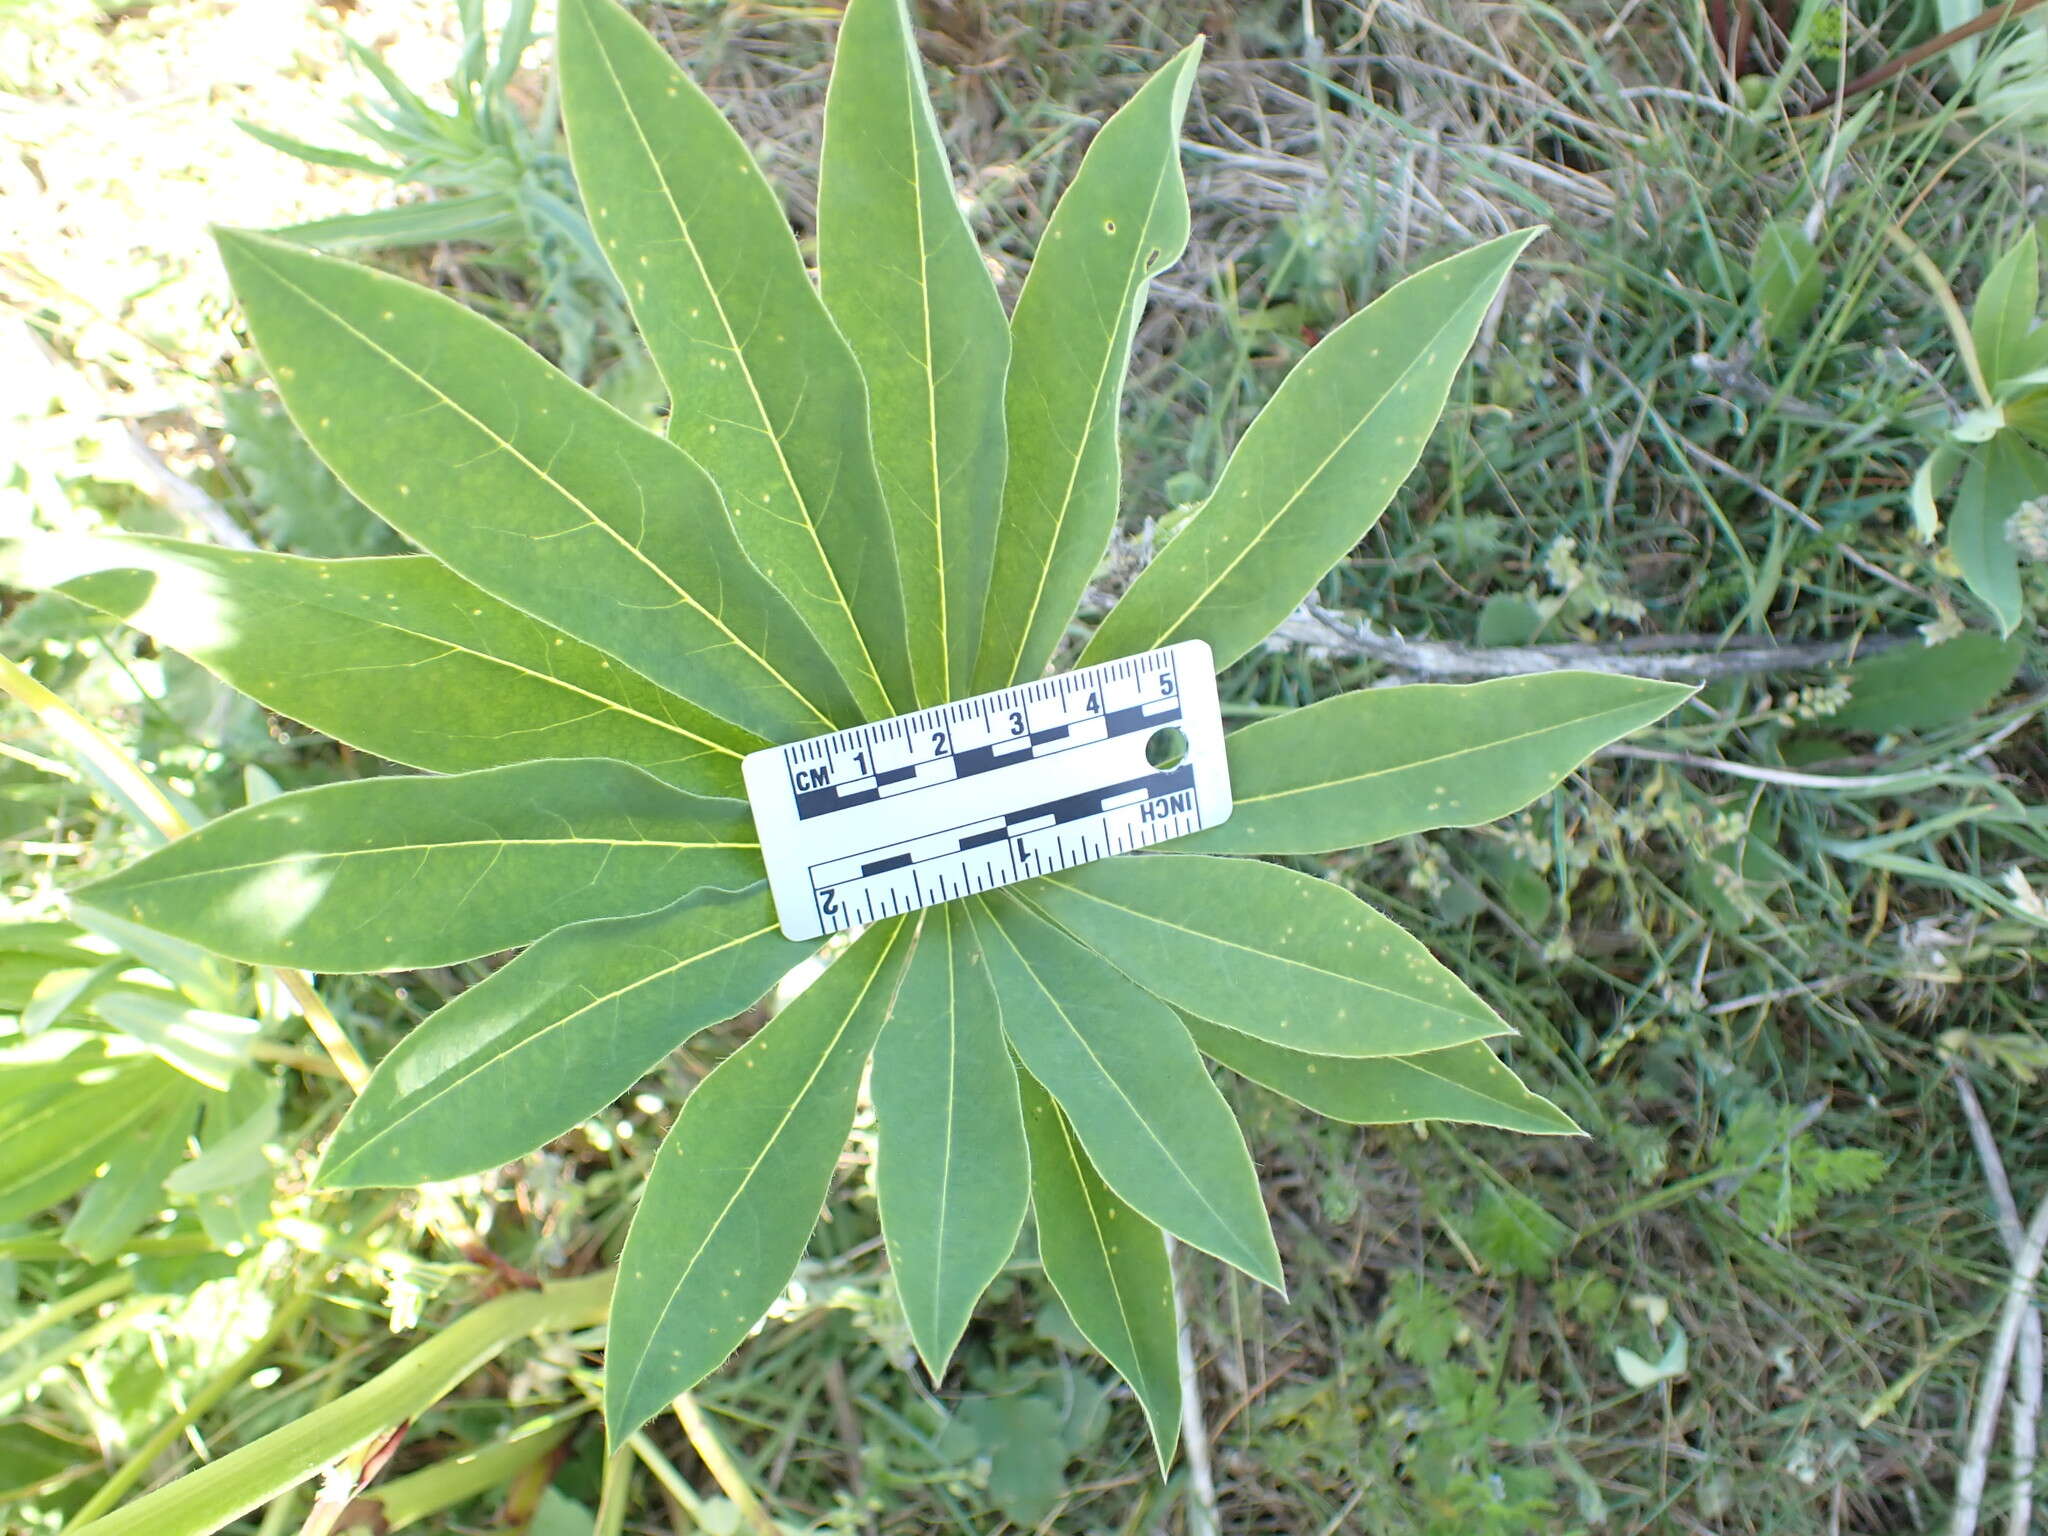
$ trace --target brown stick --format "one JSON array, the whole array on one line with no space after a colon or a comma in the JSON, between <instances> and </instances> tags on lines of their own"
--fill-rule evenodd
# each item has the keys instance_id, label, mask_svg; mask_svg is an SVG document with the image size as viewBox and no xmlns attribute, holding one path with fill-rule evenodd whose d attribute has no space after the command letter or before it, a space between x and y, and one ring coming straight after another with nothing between
<instances>
[{"instance_id":1,"label":"brown stick","mask_svg":"<svg viewBox=\"0 0 2048 1536\"><path fill-rule=\"evenodd\" d=\"M1826 94L1802 109L1801 116L1824 112L1850 98L1882 85L1960 43L2037 8L2045 0L2006 0L2006 4L1987 9L1979 15L1920 44L1845 83L1838 91Z\"/></svg>"}]
</instances>

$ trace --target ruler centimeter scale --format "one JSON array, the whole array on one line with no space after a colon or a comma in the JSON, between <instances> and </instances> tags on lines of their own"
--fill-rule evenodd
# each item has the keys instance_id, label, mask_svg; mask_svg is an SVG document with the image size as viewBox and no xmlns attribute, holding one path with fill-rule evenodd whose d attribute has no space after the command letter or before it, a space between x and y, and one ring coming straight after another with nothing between
<instances>
[{"instance_id":1,"label":"ruler centimeter scale","mask_svg":"<svg viewBox=\"0 0 2048 1536\"><path fill-rule=\"evenodd\" d=\"M751 754L742 769L781 927L791 939L808 939L1194 832L1229 818L1231 801L1211 651L1197 640Z\"/></svg>"}]
</instances>

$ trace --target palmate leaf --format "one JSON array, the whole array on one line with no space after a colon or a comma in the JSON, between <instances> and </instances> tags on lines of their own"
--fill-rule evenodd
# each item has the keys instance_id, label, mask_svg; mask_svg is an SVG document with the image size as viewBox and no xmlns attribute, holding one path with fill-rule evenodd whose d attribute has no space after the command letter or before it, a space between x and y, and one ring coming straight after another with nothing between
<instances>
[{"instance_id":1,"label":"palmate leaf","mask_svg":"<svg viewBox=\"0 0 2048 1536\"><path fill-rule=\"evenodd\" d=\"M1003 395L1010 345L1002 306L958 203L914 44L905 0L849 0L841 26L826 110L818 202L818 263L821 296L860 363L872 401L874 449L892 521L918 704L938 704L969 693L1000 511L1005 461Z\"/></svg>"},{"instance_id":2,"label":"palmate leaf","mask_svg":"<svg viewBox=\"0 0 2048 1536\"><path fill-rule=\"evenodd\" d=\"M1346 1057L1404 1056L1510 1032L1509 1027L1414 938L1341 886L1272 863L1161 853L1099 861L1033 882L1023 895L1151 994L1214 1022L1294 1050Z\"/></svg>"},{"instance_id":3,"label":"palmate leaf","mask_svg":"<svg viewBox=\"0 0 2048 1536\"><path fill-rule=\"evenodd\" d=\"M1189 208L1179 160L1179 132L1202 49L1196 42L1156 73L1097 134L1040 240L1011 321L1012 356L1004 395L1009 461L974 690L989 691L1038 674L1055 649L1115 530L1120 484L1117 425L1132 339L1151 279L1178 260L1189 236Z\"/></svg>"},{"instance_id":4,"label":"palmate leaf","mask_svg":"<svg viewBox=\"0 0 2048 1536\"><path fill-rule=\"evenodd\" d=\"M1692 694L1690 685L1587 672L1556 672L1463 685L1432 684L1358 690L1248 725L1225 738L1234 798L1231 819L1173 844L1177 852L1307 854L1364 846L1423 831L1491 822L1516 811L1550 790L1597 749L1660 718Z\"/></svg>"},{"instance_id":5,"label":"palmate leaf","mask_svg":"<svg viewBox=\"0 0 2048 1536\"><path fill-rule=\"evenodd\" d=\"M217 238L237 297L296 426L355 495L406 536L483 589L602 650L719 717L770 739L789 739L852 723L859 713L833 661L773 585L745 558L714 485L688 456L568 379L508 332L443 296L412 283L250 233L222 231Z\"/></svg>"},{"instance_id":6,"label":"palmate leaf","mask_svg":"<svg viewBox=\"0 0 2048 1536\"><path fill-rule=\"evenodd\" d=\"M401 1186L462 1177L520 1158L605 1108L663 1057L700 1029L743 1012L816 947L783 939L764 885L739 891L701 890L658 912L562 927L433 1014L379 1063L324 1152L318 1179L330 1187Z\"/></svg>"},{"instance_id":7,"label":"palmate leaf","mask_svg":"<svg viewBox=\"0 0 2048 1536\"><path fill-rule=\"evenodd\" d=\"M546 760L460 775L369 779L298 791L227 814L75 894L79 901L239 960L336 973L447 965L524 944L569 923L649 911L700 885L743 886L764 878L756 839L745 802L692 796L625 764L596 760Z\"/></svg>"},{"instance_id":8,"label":"palmate leaf","mask_svg":"<svg viewBox=\"0 0 2048 1536\"><path fill-rule=\"evenodd\" d=\"M1335 1058L1286 1049L1183 1013L1183 1021L1203 1053L1222 1065L1329 1118L1355 1124L1397 1124L1441 1119L1484 1125L1527 1134L1574 1134L1579 1129L1563 1112L1522 1085L1483 1041L1410 1056L1387 1058Z\"/></svg>"},{"instance_id":9,"label":"palmate leaf","mask_svg":"<svg viewBox=\"0 0 2048 1536\"><path fill-rule=\"evenodd\" d=\"M1119 1199L1103 1182L1057 1103L1028 1073L1021 1075L1025 1122L1029 1138L1032 1198L1041 1260L1047 1279L1078 1329L1131 1387L1144 1411L1162 1469L1170 1464L1178 1438L1180 1397L1171 1260L1161 1230Z\"/></svg>"},{"instance_id":10,"label":"palmate leaf","mask_svg":"<svg viewBox=\"0 0 2048 1536\"><path fill-rule=\"evenodd\" d=\"M611 0L569 0L561 12L560 73L564 116L577 175L598 241L616 272L672 400L667 433L709 473L723 494L742 544L842 666L857 703L872 718L913 706L895 547L870 444L866 382L814 289L779 201L737 132L640 24Z\"/></svg>"},{"instance_id":11,"label":"palmate leaf","mask_svg":"<svg viewBox=\"0 0 2048 1536\"><path fill-rule=\"evenodd\" d=\"M1280 1290L1279 1260L1243 1135L1172 1009L1130 983L1108 963L1009 895L970 899L975 931L999 999L1004 1032L1026 1068L1058 1101L1095 1166L1119 1196L1172 1234Z\"/></svg>"},{"instance_id":12,"label":"palmate leaf","mask_svg":"<svg viewBox=\"0 0 2048 1536\"><path fill-rule=\"evenodd\" d=\"M851 1124L863 1068L887 1016L908 950L911 925L892 920L869 929L846 955L695 1089L659 1152L627 1237L610 1322L603 1407L614 1446L721 1363L779 1295L810 1237Z\"/></svg>"},{"instance_id":13,"label":"palmate leaf","mask_svg":"<svg viewBox=\"0 0 2048 1536\"><path fill-rule=\"evenodd\" d=\"M657 687L587 644L570 638L476 588L428 556L325 560L227 550L173 539L54 537L0 547L0 578L59 591L135 626L275 711L388 760L439 772L457 772L550 757L608 757L630 762L685 790L707 795L742 795L739 760L764 742Z\"/></svg>"},{"instance_id":14,"label":"palmate leaf","mask_svg":"<svg viewBox=\"0 0 2048 1536\"><path fill-rule=\"evenodd\" d=\"M1513 263L1537 231L1522 231L1456 254L1407 278L1334 330L1293 370L1243 436L1206 504L1138 577L1096 631L1077 664L1095 664L1194 637L1208 641L1221 668L1262 642L1372 526L1419 459L1462 362Z\"/></svg>"},{"instance_id":15,"label":"palmate leaf","mask_svg":"<svg viewBox=\"0 0 2048 1536\"><path fill-rule=\"evenodd\" d=\"M889 1259L912 1338L934 1382L939 1381L980 1296L1012 1254L1028 1202L1030 1179L1016 1071L1003 1035L999 1005L964 907L953 903L927 911L894 1014L877 1043L869 1081L878 1131L874 1183Z\"/></svg>"}]
</instances>

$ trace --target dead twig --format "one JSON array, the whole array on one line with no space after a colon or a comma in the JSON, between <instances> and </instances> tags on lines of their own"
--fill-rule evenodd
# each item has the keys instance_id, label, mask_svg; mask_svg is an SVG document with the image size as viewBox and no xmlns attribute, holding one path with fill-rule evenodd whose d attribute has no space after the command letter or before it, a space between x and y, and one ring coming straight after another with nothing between
<instances>
[{"instance_id":1,"label":"dead twig","mask_svg":"<svg viewBox=\"0 0 2048 1536\"><path fill-rule=\"evenodd\" d=\"M1560 670L1588 670L1659 679L1693 681L1766 672L1808 670L1869 656L1900 645L1921 643L1917 636L1867 635L1835 641L1779 645L1723 646L1709 636L1640 637L1605 643L1507 647L1479 647L1377 634L1364 621L1352 621L1309 603L1280 625L1268 643L1295 644L1334 656L1368 659L1411 678L1468 679L1516 676Z\"/></svg>"},{"instance_id":2,"label":"dead twig","mask_svg":"<svg viewBox=\"0 0 2048 1536\"><path fill-rule=\"evenodd\" d=\"M1976 1407L1958 1481L1949 1536L1975 1536L1988 1477L1990 1448L2025 1317L2032 1312L2032 1295L2048 1245L2048 1198L2042 1200L2020 1239L1996 1333L1979 1385Z\"/></svg>"}]
</instances>

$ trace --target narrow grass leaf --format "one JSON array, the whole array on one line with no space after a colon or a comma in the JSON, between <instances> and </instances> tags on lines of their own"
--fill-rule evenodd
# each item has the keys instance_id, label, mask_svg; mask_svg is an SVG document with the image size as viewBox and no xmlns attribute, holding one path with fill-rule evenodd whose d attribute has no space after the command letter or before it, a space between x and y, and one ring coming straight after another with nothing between
<instances>
[{"instance_id":1,"label":"narrow grass leaf","mask_svg":"<svg viewBox=\"0 0 2048 1536\"><path fill-rule=\"evenodd\" d=\"M815 947L783 939L764 885L737 891L703 890L655 913L575 924L551 934L417 1025L379 1064L327 1146L317 1178L328 1187L404 1186L471 1175L523 1156L601 1111L695 1032L745 1011Z\"/></svg>"},{"instance_id":2,"label":"narrow grass leaf","mask_svg":"<svg viewBox=\"0 0 2048 1536\"><path fill-rule=\"evenodd\" d=\"M129 1123L105 1153L105 1170L91 1183L62 1231L65 1244L91 1263L105 1263L165 1205L164 1181L185 1157L198 1106L195 1091L169 1095L149 1119Z\"/></svg>"},{"instance_id":3,"label":"narrow grass leaf","mask_svg":"<svg viewBox=\"0 0 2048 1536\"><path fill-rule=\"evenodd\" d=\"M1031 1188L1040 1258L1047 1279L1079 1331L1131 1388L1144 1412L1163 1475L1172 1462L1178 1439L1180 1399L1177 1363L1177 1329L1170 1256L1162 1232L1115 1195L1101 1180L1057 1102L1027 1073L1022 1078L1024 1118L1029 1137Z\"/></svg>"},{"instance_id":4,"label":"narrow grass leaf","mask_svg":"<svg viewBox=\"0 0 2048 1536\"><path fill-rule=\"evenodd\" d=\"M610 1321L603 1410L614 1446L721 1363L779 1295L805 1249L851 1124L863 1069L888 1011L905 955L905 926L887 922L871 929L812 986L697 1086L657 1156L624 1247Z\"/></svg>"},{"instance_id":5,"label":"narrow grass leaf","mask_svg":"<svg viewBox=\"0 0 2048 1536\"><path fill-rule=\"evenodd\" d=\"M799 737L855 721L858 711L831 659L775 587L746 559L713 483L685 454L571 381L511 334L445 296L404 280L243 231L217 236L232 283L292 420L342 482L379 516L476 585L624 662L660 685L736 725L773 740Z\"/></svg>"},{"instance_id":6,"label":"narrow grass leaf","mask_svg":"<svg viewBox=\"0 0 2048 1536\"><path fill-rule=\"evenodd\" d=\"M1225 738L1234 800L1230 820L1175 843L1176 849L1194 852L1267 854L1314 853L1369 845L1425 830L1483 824L1510 814L1546 793L1597 749L1663 717L1695 691L1688 685L1585 672L1555 672L1462 685L1429 684L1353 691L1249 725Z\"/></svg>"},{"instance_id":7,"label":"narrow grass leaf","mask_svg":"<svg viewBox=\"0 0 2048 1536\"><path fill-rule=\"evenodd\" d=\"M821 303L780 203L739 134L636 19L611 0L567 0L561 11L560 78L570 149L594 231L628 298L643 338L671 396L667 432L718 483L743 546L841 665L856 702L876 718L912 707L907 648L893 539L870 444L866 387L856 361Z\"/></svg>"},{"instance_id":8,"label":"narrow grass leaf","mask_svg":"<svg viewBox=\"0 0 2048 1536\"><path fill-rule=\"evenodd\" d=\"M700 886L739 887L764 878L757 843L744 802L688 795L629 765L601 760L549 760L444 777L399 776L340 783L294 792L223 816L76 894L78 901L241 961L340 973L447 965L524 944L569 923L651 911Z\"/></svg>"},{"instance_id":9,"label":"narrow grass leaf","mask_svg":"<svg viewBox=\"0 0 2048 1536\"><path fill-rule=\"evenodd\" d=\"M1160 854L1102 860L1033 882L1019 893L1153 995L1212 1021L1296 1051L1350 1057L1409 1055L1511 1032L1507 1024L1404 930L1340 885L1280 865L1218 857Z\"/></svg>"},{"instance_id":10,"label":"narrow grass leaf","mask_svg":"<svg viewBox=\"0 0 2048 1536\"><path fill-rule=\"evenodd\" d=\"M1102 662L1194 637L1209 641L1222 668L1262 642L1376 521L1421 455L1467 352L1513 263L1537 231L1522 231L1471 248L1413 274L1333 331L1290 374L1242 438L1206 504L1131 585L1085 649L1080 664Z\"/></svg>"},{"instance_id":11,"label":"narrow grass leaf","mask_svg":"<svg viewBox=\"0 0 2048 1536\"><path fill-rule=\"evenodd\" d=\"M138 628L278 713L388 760L438 772L458 772L545 757L609 757L627 761L695 793L742 795L739 758L766 743L664 690L603 654L485 593L428 556L314 560L151 537L53 537L0 545L0 578L59 591Z\"/></svg>"},{"instance_id":12,"label":"narrow grass leaf","mask_svg":"<svg viewBox=\"0 0 2048 1536\"><path fill-rule=\"evenodd\" d=\"M918 702L930 706L967 693L987 594L1004 478L1003 388L1009 353L1008 322L961 209L922 75L905 0L850 0L842 20L826 110L818 205L818 262L821 293L865 374L871 405L874 449L891 517Z\"/></svg>"},{"instance_id":13,"label":"narrow grass leaf","mask_svg":"<svg viewBox=\"0 0 2048 1536\"><path fill-rule=\"evenodd\" d=\"M1224 1066L1327 1117L1351 1124L1398 1124L1437 1120L1472 1123L1528 1134L1577 1134L1579 1127L1559 1109L1526 1088L1483 1041L1397 1058L1333 1058L1289 1050L1184 1014L1184 1022L1204 1054Z\"/></svg>"},{"instance_id":14,"label":"narrow grass leaf","mask_svg":"<svg viewBox=\"0 0 2048 1536\"><path fill-rule=\"evenodd\" d=\"M1001 1004L1003 1030L1027 1069L1059 1101L1092 1161L1119 1196L1176 1236L1278 1289L1282 1285L1279 1261L1256 1177L1237 1124L1173 1010L1142 991L1108 963L1011 896L976 902L974 926Z\"/></svg>"},{"instance_id":15,"label":"narrow grass leaf","mask_svg":"<svg viewBox=\"0 0 2048 1536\"><path fill-rule=\"evenodd\" d=\"M102 1037L70 1031L49 1031L24 1048L0 1052L0 1223L17 1222L59 1203L90 1183L98 1167L120 1146L131 1127L152 1123L173 1099L189 1099L190 1083L147 1052L119 1053Z\"/></svg>"},{"instance_id":16,"label":"narrow grass leaf","mask_svg":"<svg viewBox=\"0 0 2048 1536\"><path fill-rule=\"evenodd\" d=\"M1039 673L1059 643L1116 527L1121 469L1116 435L1133 334L1151 280L1180 258L1189 234L1189 207L1180 162L1180 128L1202 50L1198 41L1157 72L1099 131L1045 227L1011 319L1011 365L1004 395L1009 458L974 690L994 690Z\"/></svg>"},{"instance_id":17,"label":"narrow grass leaf","mask_svg":"<svg viewBox=\"0 0 2048 1536\"><path fill-rule=\"evenodd\" d=\"M884 1238L911 1335L934 1382L939 1381L979 1298L1014 1250L1029 1196L1029 1170L1015 1068L1003 1036L998 1003L964 907L957 901L928 911L895 1010L875 1049L870 1082L878 1139L874 1179Z\"/></svg>"}]
</instances>

